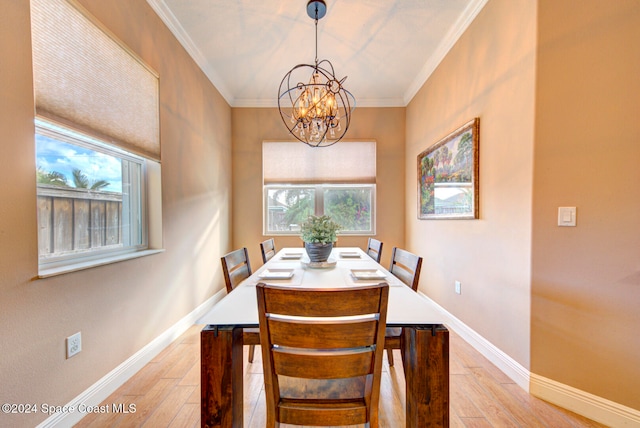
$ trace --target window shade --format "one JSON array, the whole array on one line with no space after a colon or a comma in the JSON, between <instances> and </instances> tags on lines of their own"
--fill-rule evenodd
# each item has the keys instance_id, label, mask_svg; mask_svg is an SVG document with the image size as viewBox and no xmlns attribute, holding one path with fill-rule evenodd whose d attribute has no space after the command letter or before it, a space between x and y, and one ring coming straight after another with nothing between
<instances>
[{"instance_id":1,"label":"window shade","mask_svg":"<svg viewBox=\"0 0 640 428\"><path fill-rule=\"evenodd\" d=\"M104 28L80 6L66 0L32 0L32 36L36 114L72 126L101 138L113 139L112 143L130 151L158 160L160 159L158 76L135 55Z\"/></svg>"},{"instance_id":2,"label":"window shade","mask_svg":"<svg viewBox=\"0 0 640 428\"><path fill-rule=\"evenodd\" d=\"M297 142L263 142L263 184L288 184L353 183L375 183L376 173L376 142L343 142L331 146L320 148L313 148Z\"/></svg>"}]
</instances>

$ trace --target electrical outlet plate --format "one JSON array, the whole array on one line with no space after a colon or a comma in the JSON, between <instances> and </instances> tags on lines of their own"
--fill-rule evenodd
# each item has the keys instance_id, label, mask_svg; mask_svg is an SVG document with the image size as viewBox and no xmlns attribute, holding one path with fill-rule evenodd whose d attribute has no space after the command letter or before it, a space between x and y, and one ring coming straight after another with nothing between
<instances>
[{"instance_id":1,"label":"electrical outlet plate","mask_svg":"<svg viewBox=\"0 0 640 428\"><path fill-rule=\"evenodd\" d=\"M81 332L78 332L66 338L66 344L67 352L66 358L68 359L74 356L79 353L82 349L81 336Z\"/></svg>"},{"instance_id":2,"label":"electrical outlet plate","mask_svg":"<svg viewBox=\"0 0 640 428\"><path fill-rule=\"evenodd\" d=\"M455 293L457 294L461 294L461 282L459 281L455 281Z\"/></svg>"}]
</instances>

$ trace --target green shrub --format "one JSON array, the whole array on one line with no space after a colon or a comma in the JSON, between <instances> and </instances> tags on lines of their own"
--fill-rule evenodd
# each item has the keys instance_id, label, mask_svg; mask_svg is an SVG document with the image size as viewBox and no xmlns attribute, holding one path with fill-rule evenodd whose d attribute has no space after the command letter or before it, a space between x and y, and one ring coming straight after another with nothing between
<instances>
[{"instance_id":1,"label":"green shrub","mask_svg":"<svg viewBox=\"0 0 640 428\"><path fill-rule=\"evenodd\" d=\"M333 221L330 216L322 215L324 216L309 216L305 222L301 225L301 234L302 240L306 243L317 243L326 244L335 242L337 239L337 233L342 226Z\"/></svg>"}]
</instances>

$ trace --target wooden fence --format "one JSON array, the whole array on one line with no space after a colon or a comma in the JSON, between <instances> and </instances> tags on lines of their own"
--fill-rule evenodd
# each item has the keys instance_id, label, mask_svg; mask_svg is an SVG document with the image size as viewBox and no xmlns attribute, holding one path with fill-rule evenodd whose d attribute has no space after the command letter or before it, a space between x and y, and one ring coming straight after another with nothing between
<instances>
[{"instance_id":1,"label":"wooden fence","mask_svg":"<svg viewBox=\"0 0 640 428\"><path fill-rule=\"evenodd\" d=\"M45 258L72 253L89 251L96 248L111 246L117 247L122 245L122 194L113 192L97 191L38 184L37 188L38 202L38 222L39 230L38 234L39 256Z\"/></svg>"}]
</instances>

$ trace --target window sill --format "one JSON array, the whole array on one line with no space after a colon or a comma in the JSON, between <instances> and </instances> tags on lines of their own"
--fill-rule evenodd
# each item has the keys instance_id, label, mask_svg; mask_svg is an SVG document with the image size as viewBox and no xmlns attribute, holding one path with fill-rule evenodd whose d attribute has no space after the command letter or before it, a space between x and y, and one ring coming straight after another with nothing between
<instances>
[{"instance_id":1,"label":"window sill","mask_svg":"<svg viewBox=\"0 0 640 428\"><path fill-rule=\"evenodd\" d=\"M84 261L76 263L68 264L61 266L39 269L38 278L46 278L100 266L151 255L166 251L163 249L149 249L146 250L112 256L102 258L88 261Z\"/></svg>"}]
</instances>

